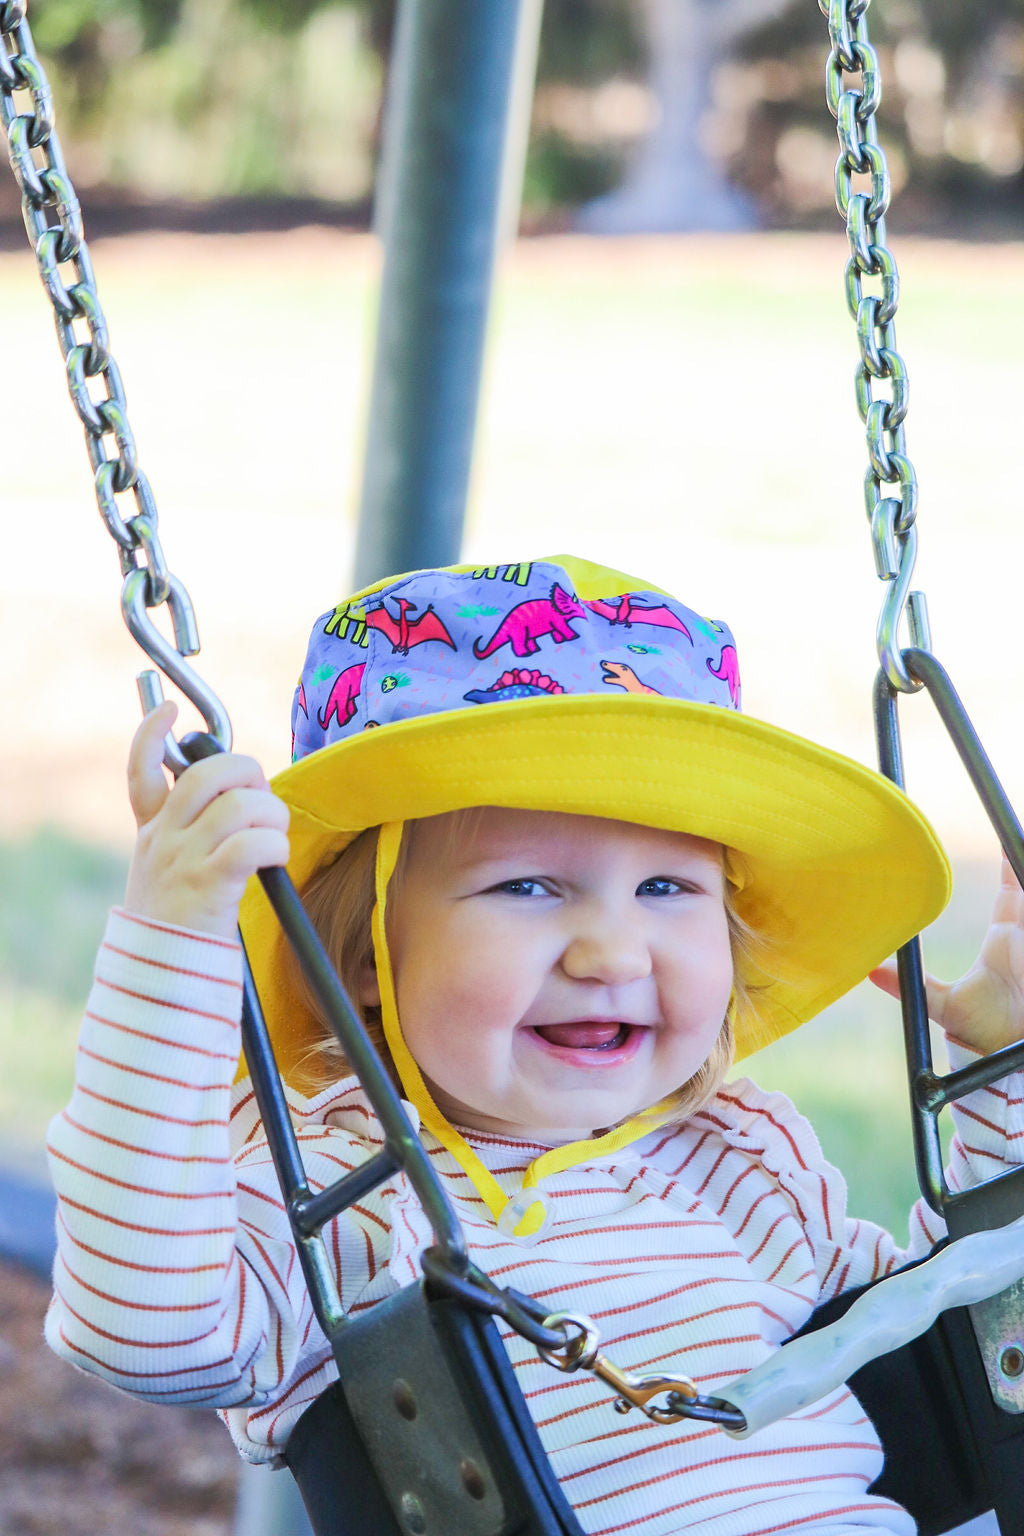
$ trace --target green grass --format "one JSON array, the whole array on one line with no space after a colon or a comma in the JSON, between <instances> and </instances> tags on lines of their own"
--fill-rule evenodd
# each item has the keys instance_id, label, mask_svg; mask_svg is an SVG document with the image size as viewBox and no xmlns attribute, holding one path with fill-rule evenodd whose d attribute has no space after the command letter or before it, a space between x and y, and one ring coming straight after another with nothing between
<instances>
[{"instance_id":1,"label":"green grass","mask_svg":"<svg viewBox=\"0 0 1024 1536\"><path fill-rule=\"evenodd\" d=\"M5 875L0 892L0 1141L30 1160L40 1154L46 1123L69 1095L78 1025L91 978L94 954L104 926L107 908L121 897L125 870L123 858L44 826L23 841L0 844L0 863Z\"/></svg>"},{"instance_id":2,"label":"green grass","mask_svg":"<svg viewBox=\"0 0 1024 1536\"><path fill-rule=\"evenodd\" d=\"M41 989L55 1001L80 1002L91 975L94 952L103 930L107 908L123 894L126 861L108 850L84 843L61 831L43 825L24 841L0 845L0 859L6 875L0 889L0 974L17 989Z\"/></svg>"}]
</instances>

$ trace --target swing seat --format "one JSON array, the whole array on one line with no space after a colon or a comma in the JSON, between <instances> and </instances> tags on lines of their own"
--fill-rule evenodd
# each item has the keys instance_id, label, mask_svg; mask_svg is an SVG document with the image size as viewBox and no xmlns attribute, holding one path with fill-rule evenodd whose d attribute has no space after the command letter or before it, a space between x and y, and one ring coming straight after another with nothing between
<instances>
[{"instance_id":1,"label":"swing seat","mask_svg":"<svg viewBox=\"0 0 1024 1536\"><path fill-rule=\"evenodd\" d=\"M287 1443L285 1459L297 1482L316 1536L417 1536L584 1536L552 1472L493 1320L450 1299L432 1299L422 1284L403 1289L340 1332L334 1347L341 1378L300 1417ZM869 1492L900 1502L917 1522L919 1536L939 1536L999 1505L1024 1511L1024 1416L1008 1415L992 1405L967 1310L944 1313L926 1333L899 1350L871 1361L849 1381L882 1439L886 1467ZM820 1306L801 1334L835 1322L869 1285Z\"/></svg>"},{"instance_id":2,"label":"swing seat","mask_svg":"<svg viewBox=\"0 0 1024 1536\"><path fill-rule=\"evenodd\" d=\"M285 1459L298 1484L316 1536L406 1536L423 1532L443 1536L584 1536L552 1472L493 1320L448 1298L432 1299L421 1284L404 1288L336 1335L334 1350L341 1377L300 1417L287 1443Z\"/></svg>"},{"instance_id":3,"label":"swing seat","mask_svg":"<svg viewBox=\"0 0 1024 1536\"><path fill-rule=\"evenodd\" d=\"M1021 1536L1024 1531L1024 1416L1005 1412L993 1403L968 1308L955 1308L942 1313L925 1333L898 1350L875 1358L850 1378L849 1384L870 1417L882 1443L886 1465L869 1492L903 1504L917 1522L919 1536L938 1536L996 1508L999 1512L1001 1536ZM848 1292L819 1307L801 1333L808 1333L839 1319L856 1299L880 1280Z\"/></svg>"}]
</instances>

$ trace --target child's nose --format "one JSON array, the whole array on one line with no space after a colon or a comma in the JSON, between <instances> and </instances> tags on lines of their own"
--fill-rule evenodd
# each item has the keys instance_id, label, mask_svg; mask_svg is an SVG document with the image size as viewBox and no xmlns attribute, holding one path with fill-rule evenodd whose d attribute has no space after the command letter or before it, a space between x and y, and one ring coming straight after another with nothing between
<instances>
[{"instance_id":1,"label":"child's nose","mask_svg":"<svg viewBox=\"0 0 1024 1536\"><path fill-rule=\"evenodd\" d=\"M573 979L599 981L607 985L623 985L650 975L652 968L650 948L639 926L621 915L580 923L567 944L562 959L562 969Z\"/></svg>"}]
</instances>

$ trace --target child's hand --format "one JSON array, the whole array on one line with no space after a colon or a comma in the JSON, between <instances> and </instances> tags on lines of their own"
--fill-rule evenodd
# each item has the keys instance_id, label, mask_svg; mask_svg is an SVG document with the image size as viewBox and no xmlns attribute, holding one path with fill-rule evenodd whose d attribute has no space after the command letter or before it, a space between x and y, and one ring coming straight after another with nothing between
<instances>
[{"instance_id":1,"label":"child's hand","mask_svg":"<svg viewBox=\"0 0 1024 1536\"><path fill-rule=\"evenodd\" d=\"M950 1035L985 1055L1024 1037L1024 894L1005 856L1002 861L1001 882L990 923L977 960L965 975L951 985L926 976L929 1017ZM895 961L889 961L871 973L871 980L890 995L899 996Z\"/></svg>"},{"instance_id":2,"label":"child's hand","mask_svg":"<svg viewBox=\"0 0 1024 1536\"><path fill-rule=\"evenodd\" d=\"M288 808L270 790L259 764L247 757L225 753L195 762L170 789L162 767L163 742L178 710L170 700L146 716L133 741L128 766L129 797L140 830L127 881L125 905L130 912L172 925L231 938L237 926L239 904L248 879L259 868L284 865L288 858Z\"/></svg>"}]
</instances>

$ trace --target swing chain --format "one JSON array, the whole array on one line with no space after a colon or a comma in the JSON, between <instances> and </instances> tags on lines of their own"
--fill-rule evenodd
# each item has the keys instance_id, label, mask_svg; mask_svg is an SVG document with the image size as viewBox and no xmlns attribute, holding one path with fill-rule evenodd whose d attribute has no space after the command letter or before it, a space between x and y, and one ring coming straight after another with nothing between
<instances>
[{"instance_id":1,"label":"swing chain","mask_svg":"<svg viewBox=\"0 0 1024 1536\"><path fill-rule=\"evenodd\" d=\"M122 578L122 609L133 636L199 709L210 731L226 749L230 748L230 726L222 703L183 660L200 649L191 601L182 583L169 570L159 538L157 506L149 482L139 465L120 372L109 347L108 331L83 230L81 211L55 130L51 90L26 20L26 0L0 0L0 118L7 135L10 161L22 195L23 216L42 282L51 302L72 403L83 426L99 512L118 548ZM176 644L172 648L156 628L148 610L167 605ZM168 736L164 761L178 772L188 763L174 739ZM123 517L117 499L131 494L135 511ZM27 110L20 111L15 98L28 93Z\"/></svg>"},{"instance_id":2,"label":"swing chain","mask_svg":"<svg viewBox=\"0 0 1024 1536\"><path fill-rule=\"evenodd\" d=\"M837 208L846 221L851 253L845 271L846 302L856 327L860 358L854 378L858 412L865 425L869 462L863 485L877 573L887 584L875 634L881 668L898 692L916 692L920 687L903 662L899 631L905 614L913 647L930 650L924 593L909 591L917 554L917 476L907 453L904 424L909 402L908 372L897 346L894 320L899 301L899 276L894 256L887 246L885 218L892 195L887 159L878 137L876 114L882 97L877 54L869 42L866 12L871 0L819 0L819 8L828 20L831 49L826 66L826 101L836 122L840 148L835 174ZM854 176L870 178L870 190L854 190ZM865 292L865 279L873 279L878 292ZM888 386L888 394L875 395L875 386ZM844 76L857 77L844 85Z\"/></svg>"}]
</instances>

